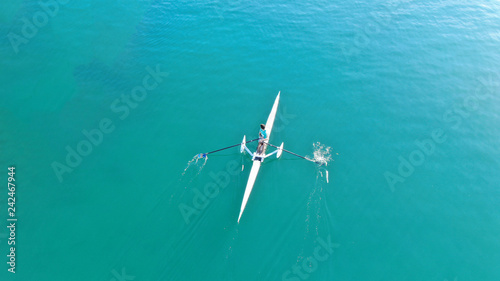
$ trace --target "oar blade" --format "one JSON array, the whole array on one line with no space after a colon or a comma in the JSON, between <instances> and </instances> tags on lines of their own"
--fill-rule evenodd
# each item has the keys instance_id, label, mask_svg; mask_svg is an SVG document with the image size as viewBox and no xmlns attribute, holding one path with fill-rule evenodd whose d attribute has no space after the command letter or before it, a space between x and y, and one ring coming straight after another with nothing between
<instances>
[{"instance_id":1,"label":"oar blade","mask_svg":"<svg viewBox=\"0 0 500 281\"><path fill-rule=\"evenodd\" d=\"M241 145L240 149L240 153L243 153L246 145L246 136L244 135Z\"/></svg>"},{"instance_id":2,"label":"oar blade","mask_svg":"<svg viewBox=\"0 0 500 281\"><path fill-rule=\"evenodd\" d=\"M277 158L280 158L281 154L282 155L284 143L283 141L281 145L277 150Z\"/></svg>"}]
</instances>

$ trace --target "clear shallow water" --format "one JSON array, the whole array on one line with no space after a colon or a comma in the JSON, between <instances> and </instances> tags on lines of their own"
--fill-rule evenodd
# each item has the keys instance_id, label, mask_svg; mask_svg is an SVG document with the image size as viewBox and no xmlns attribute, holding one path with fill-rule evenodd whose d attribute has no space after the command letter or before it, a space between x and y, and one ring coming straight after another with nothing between
<instances>
[{"instance_id":1,"label":"clear shallow water","mask_svg":"<svg viewBox=\"0 0 500 281\"><path fill-rule=\"evenodd\" d=\"M2 65L0 69L2 166L17 165L18 273L0 272L4 280L111 280L124 274L137 280L284 280L305 276L291 273L328 238L336 245L325 261L309 262L309 280L498 280L500 218L497 213L499 193L499 55L500 5L492 0L468 5L454 1L375 3L367 1L333 3L322 1L293 4L285 1L251 2L208 1L95 3L87 1L60 5L58 13L15 53L7 35L11 32L22 35L22 17L30 18L42 9L35 1L15 1L2 5L0 20ZM264 163L240 226L236 222L251 163L234 149L211 157L199 175L194 168L181 175L192 155L240 142L242 135L253 136L267 116L277 91L283 92L272 143L285 142L285 149L312 156L315 141L333 147L335 161L330 164L328 185L311 163L288 156ZM51 165L54 161L65 163L66 145L75 149L85 137L81 131L95 129L107 117L115 127L60 183ZM149 66L169 73L124 119L110 108L114 101L141 84ZM192 206L197 191L214 182L211 173L240 170L242 162L246 169L232 174L218 194L187 224L178 208L183 204ZM446 134L427 155L415 142L430 139L437 128ZM410 175L398 173L401 157L408 161L411 154L416 165ZM386 178L387 171L402 178L391 187ZM5 236L1 236L0 250L7 255ZM7 192L0 192L0 199L5 202Z\"/></svg>"}]
</instances>

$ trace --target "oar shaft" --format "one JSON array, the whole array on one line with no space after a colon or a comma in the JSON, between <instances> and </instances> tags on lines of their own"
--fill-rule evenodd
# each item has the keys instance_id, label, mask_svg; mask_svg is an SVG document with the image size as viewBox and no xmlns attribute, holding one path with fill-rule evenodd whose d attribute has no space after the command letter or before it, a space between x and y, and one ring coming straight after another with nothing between
<instances>
[{"instance_id":1,"label":"oar shaft","mask_svg":"<svg viewBox=\"0 0 500 281\"><path fill-rule=\"evenodd\" d=\"M282 149L283 151L296 156L304 159L310 161L314 161L303 156L297 154L293 152L289 151L285 149ZM276 148L280 148L279 147L269 143L266 143L269 145Z\"/></svg>"},{"instance_id":2,"label":"oar shaft","mask_svg":"<svg viewBox=\"0 0 500 281\"><path fill-rule=\"evenodd\" d=\"M241 144L238 144L234 145L227 147L216 150L210 152L204 153L208 155L209 154L213 153L227 149L238 146L238 145L242 145Z\"/></svg>"},{"instance_id":3,"label":"oar shaft","mask_svg":"<svg viewBox=\"0 0 500 281\"><path fill-rule=\"evenodd\" d=\"M302 156L290 151L283 149L282 149L283 151L296 156L307 160L311 160L307 158L303 156Z\"/></svg>"},{"instance_id":4,"label":"oar shaft","mask_svg":"<svg viewBox=\"0 0 500 281\"><path fill-rule=\"evenodd\" d=\"M242 144L240 143L238 144L237 144L223 148L209 152L203 154L206 155L220 151L228 149L234 147L239 146ZM248 143L255 141L260 139L259 138L245 142Z\"/></svg>"}]
</instances>

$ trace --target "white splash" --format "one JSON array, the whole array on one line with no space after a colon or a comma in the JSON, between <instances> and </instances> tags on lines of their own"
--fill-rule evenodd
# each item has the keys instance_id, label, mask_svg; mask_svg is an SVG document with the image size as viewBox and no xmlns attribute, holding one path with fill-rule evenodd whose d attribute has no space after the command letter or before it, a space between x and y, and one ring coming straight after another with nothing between
<instances>
[{"instance_id":1,"label":"white splash","mask_svg":"<svg viewBox=\"0 0 500 281\"><path fill-rule=\"evenodd\" d=\"M328 162L332 160L332 157L331 152L332 148L320 143L321 142L317 142L313 144L314 151L313 152L313 159L316 163L327 166Z\"/></svg>"},{"instance_id":2,"label":"white splash","mask_svg":"<svg viewBox=\"0 0 500 281\"><path fill-rule=\"evenodd\" d=\"M198 172L195 174L197 175L201 172L206 163L208 159L209 158L205 155L204 157L200 157L200 154L197 154L188 162L186 167L183 172L181 176L184 176L189 168L194 165L196 165L198 168ZM201 166L198 165L198 161L200 161L201 165ZM201 160L199 159L204 159L205 160Z\"/></svg>"},{"instance_id":3,"label":"white splash","mask_svg":"<svg viewBox=\"0 0 500 281\"><path fill-rule=\"evenodd\" d=\"M317 142L313 144L314 151L313 149L313 158L309 160L313 161L318 164L318 172L321 177L325 177L326 178L326 182L329 183L329 176L328 171L326 167L330 161L334 161L333 159L332 152L332 148L323 144L319 143L321 142Z\"/></svg>"}]
</instances>

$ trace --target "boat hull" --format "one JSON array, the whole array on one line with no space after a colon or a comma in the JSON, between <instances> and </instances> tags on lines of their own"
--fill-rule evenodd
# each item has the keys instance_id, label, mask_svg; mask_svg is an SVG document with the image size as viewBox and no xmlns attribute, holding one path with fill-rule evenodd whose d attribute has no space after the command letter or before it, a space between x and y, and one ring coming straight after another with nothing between
<instances>
[{"instance_id":1,"label":"boat hull","mask_svg":"<svg viewBox=\"0 0 500 281\"><path fill-rule=\"evenodd\" d=\"M254 185L262 162L265 158L266 148L267 150L267 146L265 143L261 153L257 154L257 151L254 155L253 159L253 163L245 190L245 191L238 219L238 224L240 220L246 206ZM266 123L267 139L264 141L268 142L273 128L279 102L280 98L280 93L278 93L269 116Z\"/></svg>"}]
</instances>

